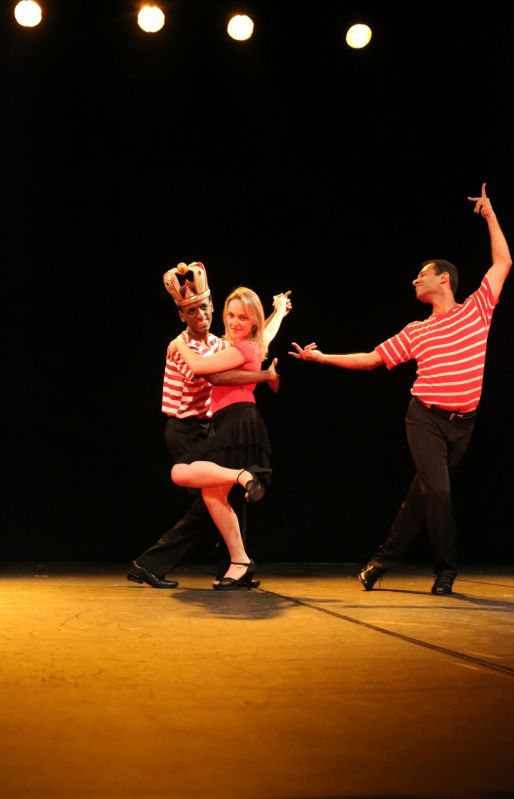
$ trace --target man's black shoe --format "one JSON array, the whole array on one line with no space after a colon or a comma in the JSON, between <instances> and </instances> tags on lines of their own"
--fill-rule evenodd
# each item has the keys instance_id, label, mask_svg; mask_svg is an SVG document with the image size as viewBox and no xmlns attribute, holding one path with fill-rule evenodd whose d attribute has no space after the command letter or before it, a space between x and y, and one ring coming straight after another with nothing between
<instances>
[{"instance_id":1,"label":"man's black shoe","mask_svg":"<svg viewBox=\"0 0 514 799\"><path fill-rule=\"evenodd\" d=\"M452 589L454 578L447 576L437 576L431 589L431 593L437 595L448 595L452 593Z\"/></svg>"},{"instance_id":2,"label":"man's black shoe","mask_svg":"<svg viewBox=\"0 0 514 799\"><path fill-rule=\"evenodd\" d=\"M368 591L372 590L375 584L381 577L384 573L384 570L372 564L367 564L358 575L358 578L363 586L364 590Z\"/></svg>"},{"instance_id":3,"label":"man's black shoe","mask_svg":"<svg viewBox=\"0 0 514 799\"><path fill-rule=\"evenodd\" d=\"M133 561L127 572L127 579L135 582L147 584L153 588L162 589L171 589L175 588L179 585L178 581L162 579L148 570L144 567L139 565L136 561Z\"/></svg>"}]
</instances>

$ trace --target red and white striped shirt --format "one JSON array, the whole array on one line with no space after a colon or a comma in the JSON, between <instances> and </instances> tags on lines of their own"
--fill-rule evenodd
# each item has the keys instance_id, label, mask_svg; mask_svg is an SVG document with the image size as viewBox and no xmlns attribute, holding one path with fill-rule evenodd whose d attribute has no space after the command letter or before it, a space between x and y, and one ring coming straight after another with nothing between
<instances>
[{"instance_id":1,"label":"red and white striped shirt","mask_svg":"<svg viewBox=\"0 0 514 799\"><path fill-rule=\"evenodd\" d=\"M202 377L194 374L180 357L179 353L175 352L173 358L166 357L162 397L162 410L166 415L181 418L193 417L206 418L211 417L211 401L212 385ZM229 343L210 333L206 342L199 341L188 336L185 330L182 336L190 348L201 356L211 355L225 348Z\"/></svg>"},{"instance_id":2,"label":"red and white striped shirt","mask_svg":"<svg viewBox=\"0 0 514 799\"><path fill-rule=\"evenodd\" d=\"M389 369L413 359L417 361L417 376L410 393L425 403L454 411L466 412L475 410L480 400L483 381L487 341L493 310L497 304L486 276L479 287L463 304L456 304L448 313L434 314L425 320L412 322L395 335L375 348Z\"/></svg>"}]
</instances>

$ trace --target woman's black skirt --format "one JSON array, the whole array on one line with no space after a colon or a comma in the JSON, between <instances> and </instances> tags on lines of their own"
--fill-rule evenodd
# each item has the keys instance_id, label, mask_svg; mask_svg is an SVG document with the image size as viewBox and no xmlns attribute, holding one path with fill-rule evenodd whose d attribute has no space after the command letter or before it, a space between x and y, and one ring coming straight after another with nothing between
<instances>
[{"instance_id":1,"label":"woman's black skirt","mask_svg":"<svg viewBox=\"0 0 514 799\"><path fill-rule=\"evenodd\" d=\"M207 460L229 468L242 469L254 465L266 468L271 468L271 448L267 430L260 412L254 403L238 403L227 406L216 413L212 416L213 433L185 454L178 458L177 463L191 463L198 460Z\"/></svg>"}]
</instances>

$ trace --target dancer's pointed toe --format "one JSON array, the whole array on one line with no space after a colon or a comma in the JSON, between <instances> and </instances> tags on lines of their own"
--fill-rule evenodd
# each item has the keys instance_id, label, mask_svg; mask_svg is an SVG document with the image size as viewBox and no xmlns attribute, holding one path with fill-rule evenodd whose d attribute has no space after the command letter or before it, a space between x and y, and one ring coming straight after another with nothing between
<instances>
[{"instance_id":1,"label":"dancer's pointed toe","mask_svg":"<svg viewBox=\"0 0 514 799\"><path fill-rule=\"evenodd\" d=\"M261 500L264 496L266 492L265 486L259 478L260 476L271 475L272 470L269 468L253 465L242 470L241 474L245 471L249 472L252 476L250 480L246 482L244 487L246 492L246 500L253 503Z\"/></svg>"}]
</instances>

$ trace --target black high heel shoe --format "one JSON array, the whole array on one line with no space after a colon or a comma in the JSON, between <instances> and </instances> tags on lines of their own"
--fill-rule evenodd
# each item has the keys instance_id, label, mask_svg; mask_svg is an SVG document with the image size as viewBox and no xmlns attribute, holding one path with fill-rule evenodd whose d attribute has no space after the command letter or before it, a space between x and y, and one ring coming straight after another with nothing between
<instances>
[{"instance_id":1,"label":"black high heel shoe","mask_svg":"<svg viewBox=\"0 0 514 799\"><path fill-rule=\"evenodd\" d=\"M259 479L259 475L270 475L272 471L270 468L261 467L257 465L253 465L241 470L240 475L245 471L252 473L252 478L248 481L244 487L247 494L247 501L252 502L260 501L264 496L266 491L265 487ZM237 480L239 483L239 474Z\"/></svg>"},{"instance_id":2,"label":"black high heel shoe","mask_svg":"<svg viewBox=\"0 0 514 799\"><path fill-rule=\"evenodd\" d=\"M238 579L227 577L222 578L218 583L213 584L213 590L224 591L238 590L240 589L249 590L256 586L253 584L257 581L252 581L252 577L255 573L256 569L255 564L252 559L247 563L231 562L231 565L246 566L247 568L245 573Z\"/></svg>"}]
</instances>

